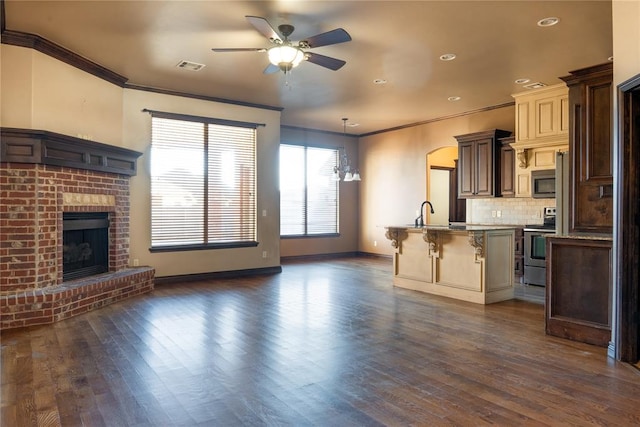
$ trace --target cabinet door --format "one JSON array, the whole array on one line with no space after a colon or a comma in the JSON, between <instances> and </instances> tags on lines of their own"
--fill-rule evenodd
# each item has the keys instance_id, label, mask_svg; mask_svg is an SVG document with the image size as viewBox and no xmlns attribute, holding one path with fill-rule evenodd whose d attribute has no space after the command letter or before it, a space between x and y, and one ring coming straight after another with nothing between
<instances>
[{"instance_id":1,"label":"cabinet door","mask_svg":"<svg viewBox=\"0 0 640 427\"><path fill-rule=\"evenodd\" d=\"M475 143L476 147L477 162L475 174L476 184L475 195L482 196L492 196L494 193L494 152L493 148L494 144L494 140L490 138L479 140Z\"/></svg>"},{"instance_id":2,"label":"cabinet door","mask_svg":"<svg viewBox=\"0 0 640 427\"><path fill-rule=\"evenodd\" d=\"M572 76L563 77L569 86L570 124L570 150L572 158L572 185L569 201L569 232L611 233L613 228L613 145L611 123L613 76L612 64L603 64L598 66L572 72Z\"/></svg>"},{"instance_id":3,"label":"cabinet door","mask_svg":"<svg viewBox=\"0 0 640 427\"><path fill-rule=\"evenodd\" d=\"M558 134L559 122L559 103L557 97L547 97L535 101L535 134L536 138L540 138L548 136L552 136Z\"/></svg>"},{"instance_id":4,"label":"cabinet door","mask_svg":"<svg viewBox=\"0 0 640 427\"><path fill-rule=\"evenodd\" d=\"M469 142L469 143L459 143L458 160L458 185L459 197L461 198L473 196L475 191L474 184L474 156L473 143Z\"/></svg>"},{"instance_id":5,"label":"cabinet door","mask_svg":"<svg viewBox=\"0 0 640 427\"><path fill-rule=\"evenodd\" d=\"M606 347L611 339L612 252L612 240L580 239L548 237L546 242L547 266L547 278L545 320L547 334Z\"/></svg>"},{"instance_id":6,"label":"cabinet door","mask_svg":"<svg viewBox=\"0 0 640 427\"><path fill-rule=\"evenodd\" d=\"M500 163L501 167L500 188L500 192L503 197L515 197L515 150L506 144L501 147L501 154Z\"/></svg>"}]
</instances>

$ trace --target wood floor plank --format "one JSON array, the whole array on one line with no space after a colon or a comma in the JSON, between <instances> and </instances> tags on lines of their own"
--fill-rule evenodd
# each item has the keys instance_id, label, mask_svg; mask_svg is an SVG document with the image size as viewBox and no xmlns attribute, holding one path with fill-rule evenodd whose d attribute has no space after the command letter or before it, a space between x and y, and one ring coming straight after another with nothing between
<instances>
[{"instance_id":1,"label":"wood floor plank","mask_svg":"<svg viewBox=\"0 0 640 427\"><path fill-rule=\"evenodd\" d=\"M391 261L369 257L285 262L281 275L229 278L158 286L154 292L50 325L1 332L0 341L2 350L0 423L9 426L166 426L313 425L369 426L384 425L475 426L640 425L640 370L607 358L605 349L544 335L544 306L531 302L515 300L484 306L392 287Z\"/></svg>"}]
</instances>

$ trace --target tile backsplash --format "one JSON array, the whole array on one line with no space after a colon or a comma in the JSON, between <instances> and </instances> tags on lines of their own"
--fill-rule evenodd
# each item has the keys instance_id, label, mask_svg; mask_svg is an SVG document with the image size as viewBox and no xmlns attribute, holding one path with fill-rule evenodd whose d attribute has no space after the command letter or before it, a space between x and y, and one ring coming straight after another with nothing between
<instances>
[{"instance_id":1,"label":"tile backsplash","mask_svg":"<svg viewBox=\"0 0 640 427\"><path fill-rule=\"evenodd\" d=\"M484 199L467 199L467 223L520 225L533 224L541 224L543 220L542 215L543 207L556 207L556 199L552 198L537 199L531 198L488 198Z\"/></svg>"}]
</instances>

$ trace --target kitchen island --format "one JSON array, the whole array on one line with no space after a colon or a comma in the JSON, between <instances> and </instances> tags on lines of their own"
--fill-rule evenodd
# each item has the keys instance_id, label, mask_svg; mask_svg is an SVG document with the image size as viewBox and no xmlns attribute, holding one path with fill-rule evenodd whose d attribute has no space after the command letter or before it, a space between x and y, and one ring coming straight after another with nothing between
<instances>
[{"instance_id":1,"label":"kitchen island","mask_svg":"<svg viewBox=\"0 0 640 427\"><path fill-rule=\"evenodd\" d=\"M514 264L514 228L501 226L465 225L427 225L423 227L403 226L387 226L385 235L394 248L393 261L393 282L395 286L482 304L487 304L512 299L514 295L513 278Z\"/></svg>"}]
</instances>

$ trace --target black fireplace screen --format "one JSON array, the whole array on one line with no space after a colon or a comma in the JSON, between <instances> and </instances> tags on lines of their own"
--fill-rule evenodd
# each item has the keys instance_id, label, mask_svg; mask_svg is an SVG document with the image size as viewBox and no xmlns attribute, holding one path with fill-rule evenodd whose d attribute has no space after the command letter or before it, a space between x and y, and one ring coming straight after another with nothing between
<instances>
[{"instance_id":1,"label":"black fireplace screen","mask_svg":"<svg viewBox=\"0 0 640 427\"><path fill-rule=\"evenodd\" d=\"M63 280L65 281L107 272L109 263L109 226L108 213L63 213Z\"/></svg>"}]
</instances>

